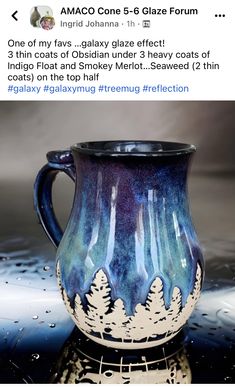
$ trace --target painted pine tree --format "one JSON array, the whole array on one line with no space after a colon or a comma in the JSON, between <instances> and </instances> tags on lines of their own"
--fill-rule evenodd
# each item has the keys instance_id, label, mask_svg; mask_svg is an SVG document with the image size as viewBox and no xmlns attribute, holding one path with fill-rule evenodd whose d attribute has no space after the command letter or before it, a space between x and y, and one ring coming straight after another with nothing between
<instances>
[{"instance_id":1,"label":"painted pine tree","mask_svg":"<svg viewBox=\"0 0 235 387\"><path fill-rule=\"evenodd\" d=\"M126 313L123 301L119 298L114 303L112 311L109 314L105 315L105 323L106 327L105 332L110 334L111 336L115 338L124 340L125 338L128 339L126 324L128 322L129 318Z\"/></svg>"},{"instance_id":2,"label":"painted pine tree","mask_svg":"<svg viewBox=\"0 0 235 387\"><path fill-rule=\"evenodd\" d=\"M163 295L163 287L161 279L157 277L153 282L150 289L145 305L137 304L134 316L130 317L130 322L128 325L131 335L134 340L140 340L146 337L146 342L149 337L159 334L165 333L166 317L166 312L164 300Z\"/></svg>"},{"instance_id":3,"label":"painted pine tree","mask_svg":"<svg viewBox=\"0 0 235 387\"><path fill-rule=\"evenodd\" d=\"M146 310L144 305L138 303L135 309L135 313L134 316L131 316L129 322L127 326L127 335L133 340L131 341L138 340L136 341L146 338L146 342L150 333L149 326L149 311Z\"/></svg>"},{"instance_id":4,"label":"painted pine tree","mask_svg":"<svg viewBox=\"0 0 235 387\"><path fill-rule=\"evenodd\" d=\"M164 299L163 286L162 280L158 276L153 282L150 289L146 302L146 309L150 311L150 315L149 316L150 320L149 329L149 337L163 334L166 332L166 328L167 312Z\"/></svg>"},{"instance_id":5,"label":"painted pine tree","mask_svg":"<svg viewBox=\"0 0 235 387\"><path fill-rule=\"evenodd\" d=\"M196 302L198 301L200 294L202 274L201 268L199 264L198 263L196 274L194 288L193 290L189 295L185 304L177 318L175 319L174 324L174 331L176 331L180 329L186 322L191 314L194 308Z\"/></svg>"},{"instance_id":6,"label":"painted pine tree","mask_svg":"<svg viewBox=\"0 0 235 387\"><path fill-rule=\"evenodd\" d=\"M167 335L172 333L176 331L175 328L176 322L181 311L182 302L182 298L180 290L178 287L175 287L173 291L171 302L170 306L167 312L168 316L168 324L166 325L166 329L168 329Z\"/></svg>"},{"instance_id":7,"label":"painted pine tree","mask_svg":"<svg viewBox=\"0 0 235 387\"><path fill-rule=\"evenodd\" d=\"M70 300L66 293L65 289L61 288L63 297L68 310L73 316L79 328L87 334L98 333L102 339L105 332L115 339L124 341L126 340L139 341L145 339L146 341L159 335L165 335L169 336L177 332L185 323L189 317L200 295L201 283L201 269L198 264L196 275L194 289L188 297L186 303L182 308L182 297L179 288L174 287L170 307L166 309L163 293L163 285L162 280L158 277L154 280L150 288L145 304L136 304L134 316L127 316L123 301L117 298L114 304L111 298L111 289L106 275L102 269L97 272L88 292L85 296L88 302L86 310L79 295L75 296L74 309L71 308Z\"/></svg>"},{"instance_id":8,"label":"painted pine tree","mask_svg":"<svg viewBox=\"0 0 235 387\"><path fill-rule=\"evenodd\" d=\"M75 298L74 305L74 316L80 329L90 334L91 330L86 320L87 318L87 316L84 310L80 296L77 294Z\"/></svg>"},{"instance_id":9,"label":"painted pine tree","mask_svg":"<svg viewBox=\"0 0 235 387\"><path fill-rule=\"evenodd\" d=\"M102 269L96 273L94 280L91 285L89 294L86 294L86 296L88 303L87 315L86 322L91 328L94 332L99 333L102 339L105 326L105 315L109 310L111 302L111 296L110 298L111 290L106 275Z\"/></svg>"}]
</instances>

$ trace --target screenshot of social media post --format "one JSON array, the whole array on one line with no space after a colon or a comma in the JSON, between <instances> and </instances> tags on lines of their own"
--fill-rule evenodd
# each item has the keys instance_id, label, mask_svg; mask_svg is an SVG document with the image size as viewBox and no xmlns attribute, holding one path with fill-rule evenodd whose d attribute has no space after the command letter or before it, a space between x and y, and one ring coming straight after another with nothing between
<instances>
[{"instance_id":1,"label":"screenshot of social media post","mask_svg":"<svg viewBox=\"0 0 235 387\"><path fill-rule=\"evenodd\" d=\"M135 1L123 2L111 6L107 0L78 3L70 1L65 2L52 0L47 4L26 0L19 6L18 1L10 1L3 5L6 15L3 20L4 32L0 38L2 43L1 78L1 90L0 99L5 100L111 100L233 100L235 95L234 88L234 63L235 57L233 48L234 24L234 4L232 0L228 0L222 4L218 0L202 2L181 0L175 5L169 0L163 1L156 7L150 2Z\"/></svg>"},{"instance_id":2,"label":"screenshot of social media post","mask_svg":"<svg viewBox=\"0 0 235 387\"><path fill-rule=\"evenodd\" d=\"M1 5L2 17L0 76L0 377L1 384L161 384L234 384L235 380L235 153L234 33L235 6L233 2L182 0L110 2L101 0L75 2L71 0L23 1L10 0Z\"/></svg>"}]
</instances>

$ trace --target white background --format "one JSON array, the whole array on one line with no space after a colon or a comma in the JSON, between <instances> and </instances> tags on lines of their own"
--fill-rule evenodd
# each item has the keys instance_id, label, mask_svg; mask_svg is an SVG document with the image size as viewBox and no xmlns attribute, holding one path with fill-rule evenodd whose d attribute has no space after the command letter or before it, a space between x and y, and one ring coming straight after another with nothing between
<instances>
[{"instance_id":1,"label":"white background","mask_svg":"<svg viewBox=\"0 0 235 387\"><path fill-rule=\"evenodd\" d=\"M110 4L108 0L98 1L67 1L49 0L44 4L35 0L24 0L24 3L16 1L9 1L2 6L2 31L1 38L2 59L0 65L1 83L0 100L124 100L234 100L235 95L234 86L234 67L235 59L233 39L234 35L234 15L235 3L231 0L224 1L212 0L203 1L165 0L157 3L153 1L121 1ZM190 93L142 93L138 94L132 93L66 94L32 93L8 93L7 88L9 83L17 85L33 85L27 82L7 82L7 65L8 61L7 54L9 50L8 39L23 40L52 40L56 39L65 40L73 40L74 44L83 40L114 40L118 39L125 40L143 40L143 38L153 40L165 39L166 43L165 51L211 51L211 61L220 64L220 70L203 71L195 72L187 70L175 71L121 71L111 72L105 71L101 73L102 77L96 84L117 85L138 85L142 86L146 83L153 86L158 84L169 85L189 85ZM92 16L70 15L71 16L60 15L61 8L67 6L72 7L92 6L96 9L100 6L111 8L122 8L126 6L130 8L149 6L153 8L195 8L199 9L199 14L194 16L157 15L149 16L141 13L137 16L101 16L96 14ZM57 24L54 29L50 31L34 28L29 23L31 7L39 5L46 5L51 7ZM67 21L83 20L85 25L88 20L109 21L117 21L125 24L119 28L91 28L83 27L71 29L60 27L60 20ZM142 29L141 22L145 19L151 19L151 28ZM141 26L127 27L127 20L132 20ZM65 85L85 86L84 82L77 84L66 82ZM10 15L17 10L17 22ZM225 18L216 18L214 14L226 14ZM49 82L49 84L56 86L57 82ZM163 51L160 47L154 51ZM39 84L36 80L33 84ZM54 59L49 60L54 63Z\"/></svg>"}]
</instances>

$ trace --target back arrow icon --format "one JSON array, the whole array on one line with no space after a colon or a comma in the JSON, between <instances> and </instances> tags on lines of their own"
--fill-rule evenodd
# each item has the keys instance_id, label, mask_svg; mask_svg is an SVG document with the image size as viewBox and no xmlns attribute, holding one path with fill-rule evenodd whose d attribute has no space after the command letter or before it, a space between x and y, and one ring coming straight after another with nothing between
<instances>
[{"instance_id":1,"label":"back arrow icon","mask_svg":"<svg viewBox=\"0 0 235 387\"><path fill-rule=\"evenodd\" d=\"M16 16L16 15L18 12L19 11L15 11L11 16L13 17L15 21L19 21L18 20Z\"/></svg>"}]
</instances>

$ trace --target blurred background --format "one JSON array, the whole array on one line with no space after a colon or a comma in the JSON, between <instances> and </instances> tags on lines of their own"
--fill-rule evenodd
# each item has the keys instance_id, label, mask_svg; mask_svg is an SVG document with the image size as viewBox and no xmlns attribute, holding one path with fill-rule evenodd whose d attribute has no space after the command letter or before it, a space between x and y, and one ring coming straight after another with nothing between
<instances>
[{"instance_id":1,"label":"blurred background","mask_svg":"<svg viewBox=\"0 0 235 387\"><path fill-rule=\"evenodd\" d=\"M44 238L43 232L38 224L33 208L33 183L38 170L45 164L47 151L66 148L77 142L92 140L101 140L128 139L178 141L195 144L198 149L194 157L189 182L189 191L192 217L200 240L209 239L233 239L235 227L235 102L0 102L0 178L1 183L0 198L1 237L12 235L37 236ZM65 225L68 218L73 196L74 184L65 176L59 176L55 185L55 206L60 221Z\"/></svg>"}]
</instances>

